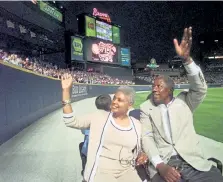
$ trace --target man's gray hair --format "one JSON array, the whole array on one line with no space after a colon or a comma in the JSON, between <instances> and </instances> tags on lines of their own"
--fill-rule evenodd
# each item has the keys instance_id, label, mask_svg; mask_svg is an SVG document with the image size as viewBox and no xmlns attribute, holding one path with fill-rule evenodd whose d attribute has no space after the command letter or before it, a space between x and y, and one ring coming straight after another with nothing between
<instances>
[{"instance_id":1,"label":"man's gray hair","mask_svg":"<svg viewBox=\"0 0 223 182\"><path fill-rule=\"evenodd\" d=\"M165 83L168 88L173 92L175 87L175 84L172 78L166 75L160 75L156 78L161 79L165 82Z\"/></svg>"},{"instance_id":2,"label":"man's gray hair","mask_svg":"<svg viewBox=\"0 0 223 182\"><path fill-rule=\"evenodd\" d=\"M129 102L132 104L134 104L135 100L135 97L136 93L134 89L134 88L127 86L120 86L117 90L116 92L121 92L128 97L129 97Z\"/></svg>"}]
</instances>

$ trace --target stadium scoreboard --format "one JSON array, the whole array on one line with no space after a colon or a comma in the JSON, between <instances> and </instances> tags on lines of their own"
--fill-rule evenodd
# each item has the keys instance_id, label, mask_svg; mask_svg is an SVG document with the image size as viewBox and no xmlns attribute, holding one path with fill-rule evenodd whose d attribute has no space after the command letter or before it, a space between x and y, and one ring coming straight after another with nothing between
<instances>
[{"instance_id":1,"label":"stadium scoreboard","mask_svg":"<svg viewBox=\"0 0 223 182\"><path fill-rule=\"evenodd\" d=\"M84 13L77 16L78 24L78 32L81 36L85 36L82 40L72 37L71 46L72 50L71 51L71 60L83 60L93 62L107 63L111 64L115 64L128 67L131 66L131 61L130 50L131 49L121 45L120 26L112 23L110 18L108 14L99 12L95 7L92 15Z\"/></svg>"},{"instance_id":2,"label":"stadium scoreboard","mask_svg":"<svg viewBox=\"0 0 223 182\"><path fill-rule=\"evenodd\" d=\"M84 13L77 16L78 22L78 30L79 34L80 34L87 37L92 37L99 38L99 39L111 41L114 45L115 44L119 45L121 41L120 34L120 28L122 28L118 25L111 23L110 17L107 14L98 12L96 8L94 8L93 13L93 15L87 14Z\"/></svg>"}]
</instances>

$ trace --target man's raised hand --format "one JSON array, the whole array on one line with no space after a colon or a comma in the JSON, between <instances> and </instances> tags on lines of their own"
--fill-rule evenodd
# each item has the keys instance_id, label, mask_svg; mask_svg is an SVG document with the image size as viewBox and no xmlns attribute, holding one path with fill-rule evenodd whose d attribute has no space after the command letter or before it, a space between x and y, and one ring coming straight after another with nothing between
<instances>
[{"instance_id":1,"label":"man's raised hand","mask_svg":"<svg viewBox=\"0 0 223 182\"><path fill-rule=\"evenodd\" d=\"M192 27L188 27L190 28L185 28L184 31L182 39L180 43L179 44L177 39L175 39L173 40L175 48L177 55L181 57L187 62L190 57L190 52L192 44Z\"/></svg>"}]
</instances>

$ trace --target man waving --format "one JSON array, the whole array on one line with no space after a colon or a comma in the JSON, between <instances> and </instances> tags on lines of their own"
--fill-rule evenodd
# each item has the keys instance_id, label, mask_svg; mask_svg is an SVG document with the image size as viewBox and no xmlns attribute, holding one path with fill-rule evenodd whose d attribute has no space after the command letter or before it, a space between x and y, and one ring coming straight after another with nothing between
<instances>
[{"instance_id":1,"label":"man waving","mask_svg":"<svg viewBox=\"0 0 223 182\"><path fill-rule=\"evenodd\" d=\"M174 44L177 55L181 57L183 66L185 67L190 85L189 91L180 93L175 99L173 95L174 89L174 81L169 77L161 75L154 80L151 97L140 106L142 127L142 146L144 151L148 156L151 163L149 166L152 182L159 182L163 181L172 182L182 181L197 182L209 182L213 181L218 182L223 182L223 178L217 168L213 166L205 157L200 146L199 139L195 131L193 121L193 113L197 107L201 104L207 93L207 86L201 70L195 63L190 56L190 52L192 43L192 28L190 27L184 29L183 37L180 43L174 38Z\"/></svg>"}]
</instances>

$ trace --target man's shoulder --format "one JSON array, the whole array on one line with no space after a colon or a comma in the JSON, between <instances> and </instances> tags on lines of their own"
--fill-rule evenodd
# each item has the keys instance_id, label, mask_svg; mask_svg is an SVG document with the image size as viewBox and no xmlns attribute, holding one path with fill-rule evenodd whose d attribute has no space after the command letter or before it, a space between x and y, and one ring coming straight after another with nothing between
<instances>
[{"instance_id":1,"label":"man's shoulder","mask_svg":"<svg viewBox=\"0 0 223 182\"><path fill-rule=\"evenodd\" d=\"M149 106L152 106L152 103L150 99L145 101L140 105L140 108L141 110L148 109Z\"/></svg>"},{"instance_id":2,"label":"man's shoulder","mask_svg":"<svg viewBox=\"0 0 223 182\"><path fill-rule=\"evenodd\" d=\"M175 98L175 99L179 101L183 101L184 103L187 93L188 95L188 91L189 90L185 89L179 93Z\"/></svg>"},{"instance_id":3,"label":"man's shoulder","mask_svg":"<svg viewBox=\"0 0 223 182\"><path fill-rule=\"evenodd\" d=\"M181 109L179 110L186 108L188 108L187 99L186 101L188 92L189 91L185 90L181 92L175 97L175 99L173 103L173 105L174 105L176 106L172 108L179 109Z\"/></svg>"}]
</instances>

